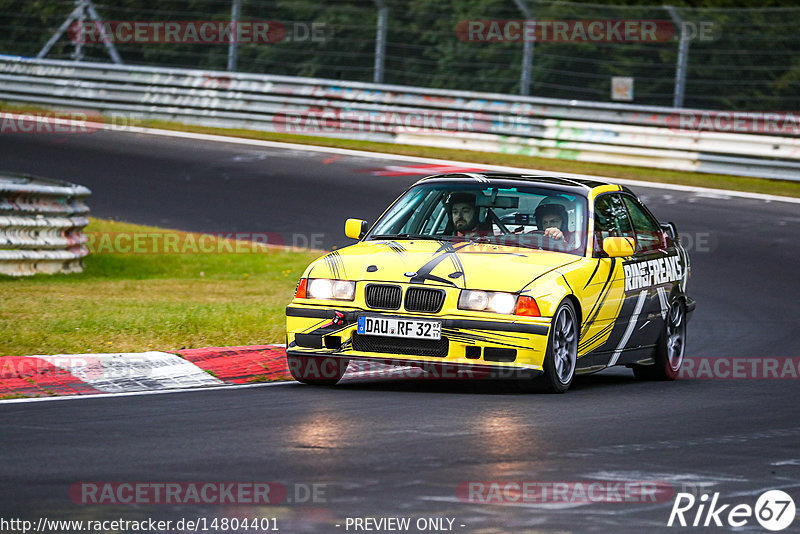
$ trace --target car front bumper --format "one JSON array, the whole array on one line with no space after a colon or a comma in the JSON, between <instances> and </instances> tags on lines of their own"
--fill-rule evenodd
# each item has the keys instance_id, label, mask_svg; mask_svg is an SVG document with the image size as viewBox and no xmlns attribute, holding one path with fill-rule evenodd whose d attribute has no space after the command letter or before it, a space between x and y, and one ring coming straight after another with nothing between
<instances>
[{"instance_id":1,"label":"car front bumper","mask_svg":"<svg viewBox=\"0 0 800 534\"><path fill-rule=\"evenodd\" d=\"M318 356L377 361L390 364L461 368L482 371L512 370L541 372L550 328L550 318L532 318L515 316L507 321L485 318L477 314L470 316L446 314L413 314L401 311L381 312L350 307L315 306L293 303L286 309L287 323L287 356ZM361 335L357 333L358 316L436 320L441 322L441 340L437 341L380 336Z\"/></svg>"}]
</instances>

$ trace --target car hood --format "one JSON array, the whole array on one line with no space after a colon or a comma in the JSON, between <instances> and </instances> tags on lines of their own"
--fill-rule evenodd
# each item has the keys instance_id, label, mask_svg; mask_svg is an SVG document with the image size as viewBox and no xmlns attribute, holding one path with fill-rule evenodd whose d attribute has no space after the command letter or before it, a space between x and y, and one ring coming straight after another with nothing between
<instances>
[{"instance_id":1,"label":"car hood","mask_svg":"<svg viewBox=\"0 0 800 534\"><path fill-rule=\"evenodd\" d=\"M309 278L324 278L345 279L358 281L409 282L453 287L514 292L519 291L532 280L554 269L579 260L578 256L570 254L487 244L425 240L397 240L393 241L365 241L330 253L314 262L306 273Z\"/></svg>"}]
</instances>

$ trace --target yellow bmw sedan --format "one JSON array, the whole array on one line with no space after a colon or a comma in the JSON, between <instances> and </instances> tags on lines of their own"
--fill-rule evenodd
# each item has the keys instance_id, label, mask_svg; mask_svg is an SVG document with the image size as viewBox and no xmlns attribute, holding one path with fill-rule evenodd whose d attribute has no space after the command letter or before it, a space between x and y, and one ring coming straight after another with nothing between
<instances>
[{"instance_id":1,"label":"yellow bmw sedan","mask_svg":"<svg viewBox=\"0 0 800 534\"><path fill-rule=\"evenodd\" d=\"M677 378L685 353L686 323L696 303L685 294L691 265L673 223L661 224L629 189L618 185L582 179L496 173L459 173L424 177L403 193L371 227L363 220L347 219L344 233L359 242L320 257L305 270L287 310L287 357L290 371L297 381L327 386L340 381L350 360L368 360L394 365L456 370L459 376L508 376L542 391L564 393L577 373L595 372L617 364L630 367L638 378L668 380Z\"/></svg>"}]
</instances>

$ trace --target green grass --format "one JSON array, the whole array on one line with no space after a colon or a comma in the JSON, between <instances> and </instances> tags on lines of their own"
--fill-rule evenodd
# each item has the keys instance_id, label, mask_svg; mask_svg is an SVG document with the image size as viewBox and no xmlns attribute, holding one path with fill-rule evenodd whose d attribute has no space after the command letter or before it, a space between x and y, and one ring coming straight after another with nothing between
<instances>
[{"instance_id":1,"label":"green grass","mask_svg":"<svg viewBox=\"0 0 800 534\"><path fill-rule=\"evenodd\" d=\"M38 275L21 279L0 275L0 292L3 296L0 312L0 355L14 355L161 350L204 347L277 343L284 342L284 308L291 300L297 280L309 262L318 256L320 252L248 247L238 247L246 253L163 254L159 253L101 253L87 256L83 274ZM131 224L92 219L86 231L114 235L131 232L147 234L168 232L185 239L189 234Z\"/></svg>"},{"instance_id":2,"label":"green grass","mask_svg":"<svg viewBox=\"0 0 800 534\"><path fill-rule=\"evenodd\" d=\"M800 197L800 182L678 171L640 167L604 164L528 156L517 154L504 154L397 144L256 131L243 129L215 128L153 120L135 121L137 126L201 133L292 143L322 146L442 159L484 164L500 165L560 172L595 175L615 178L696 186L796 197ZM45 111L40 107L24 105L13 105L0 102L0 110L15 111Z\"/></svg>"}]
</instances>

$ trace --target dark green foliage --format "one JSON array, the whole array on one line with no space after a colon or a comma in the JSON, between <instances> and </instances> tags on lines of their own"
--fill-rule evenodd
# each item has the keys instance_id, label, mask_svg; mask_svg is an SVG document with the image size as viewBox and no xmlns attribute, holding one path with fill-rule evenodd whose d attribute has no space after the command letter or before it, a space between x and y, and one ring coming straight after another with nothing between
<instances>
[{"instance_id":1,"label":"dark green foliage","mask_svg":"<svg viewBox=\"0 0 800 534\"><path fill-rule=\"evenodd\" d=\"M686 107L758 110L800 110L800 35L795 29L800 10L790 1L724 0L670 0L686 21L698 24L706 22L713 26L713 39L691 41L685 103ZM519 94L523 44L519 42L467 42L457 39L456 28L461 21L524 19L514 0L384 0L390 9L384 83ZM275 44L244 43L239 46L239 71L359 81L373 81L377 11L373 0L242 0L242 19L277 21L285 26L290 37L305 33L313 23L322 25L323 40L287 39ZM545 97L609 101L612 75L635 77L635 103L671 106L679 41L674 38L658 43L536 42L534 48L531 94ZM72 0L0 0L0 53L34 56L75 6ZM143 0L94 1L104 20L228 20L233 0L163 0L156 3ZM666 10L650 1L615 1L595 0L591 3L526 0L536 20L671 20ZM118 50L126 63L225 70L227 63L227 44L139 44L118 44ZM108 61L103 45L92 44L82 47L86 60ZM74 45L63 37L47 57L69 59Z\"/></svg>"}]
</instances>

